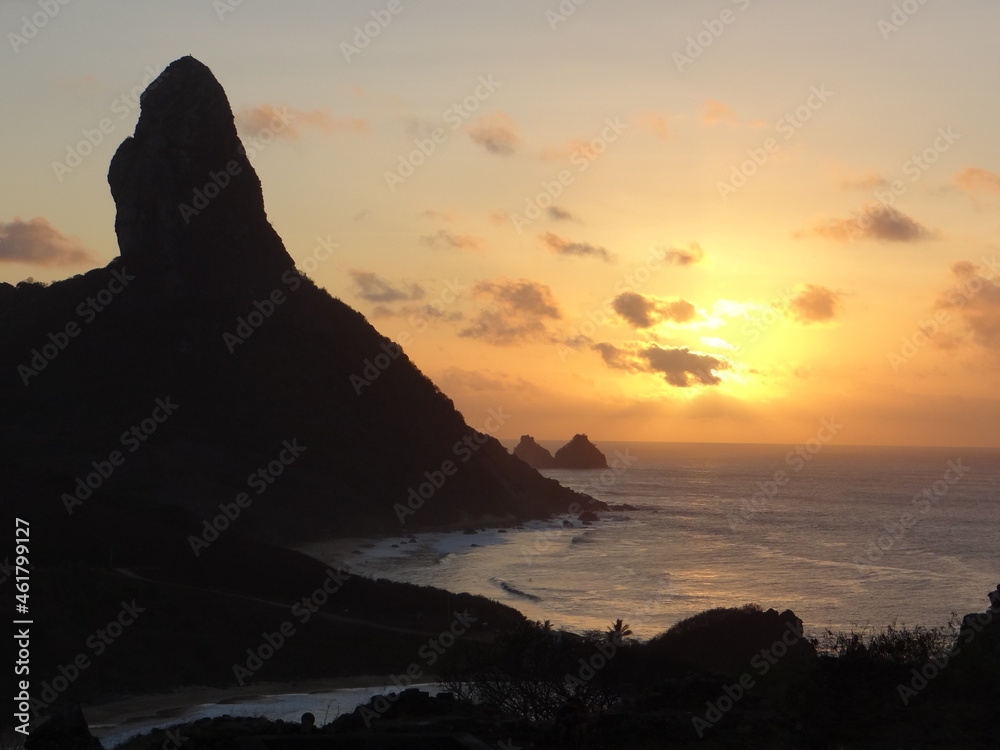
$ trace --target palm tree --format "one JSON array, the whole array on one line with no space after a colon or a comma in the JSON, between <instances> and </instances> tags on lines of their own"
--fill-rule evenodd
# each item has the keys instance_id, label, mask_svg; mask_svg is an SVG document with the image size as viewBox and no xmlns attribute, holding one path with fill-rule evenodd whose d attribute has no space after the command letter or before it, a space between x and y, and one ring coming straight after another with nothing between
<instances>
[{"instance_id":1,"label":"palm tree","mask_svg":"<svg viewBox=\"0 0 1000 750\"><path fill-rule=\"evenodd\" d=\"M620 617L612 625L608 630L607 635L608 640L613 642L619 644L626 638L632 635L632 632L629 625L624 623Z\"/></svg>"}]
</instances>

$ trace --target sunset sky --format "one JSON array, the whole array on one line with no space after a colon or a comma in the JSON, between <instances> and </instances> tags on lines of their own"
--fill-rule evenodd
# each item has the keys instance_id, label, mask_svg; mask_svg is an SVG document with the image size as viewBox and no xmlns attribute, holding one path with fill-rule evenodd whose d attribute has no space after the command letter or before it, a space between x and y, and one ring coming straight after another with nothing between
<instances>
[{"instance_id":1,"label":"sunset sky","mask_svg":"<svg viewBox=\"0 0 1000 750\"><path fill-rule=\"evenodd\" d=\"M209 66L226 89L252 162L261 177L268 216L301 269L392 338L407 337L406 352L480 429L494 408L509 415L497 436L564 440L581 431L595 440L803 443L834 417L837 444L1000 445L1000 138L1000 49L995 41L1000 9L994 0L879 1L719 0L696 2L562 0L189 1L5 0L0 4L3 180L0 184L0 281L57 280L103 265L118 254L106 170L116 147L136 126L138 93L172 60L190 53Z\"/></svg>"}]
</instances>

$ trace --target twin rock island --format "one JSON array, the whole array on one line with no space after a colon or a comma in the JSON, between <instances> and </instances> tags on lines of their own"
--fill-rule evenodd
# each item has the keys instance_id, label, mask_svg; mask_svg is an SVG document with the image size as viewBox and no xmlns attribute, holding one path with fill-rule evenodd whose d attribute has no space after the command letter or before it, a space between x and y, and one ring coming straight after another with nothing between
<instances>
[{"instance_id":1,"label":"twin rock island","mask_svg":"<svg viewBox=\"0 0 1000 750\"><path fill-rule=\"evenodd\" d=\"M588 438L586 434L577 434L565 445L556 451L554 456L546 449L540 445L529 435L522 435L520 441L513 451L513 455L520 459L535 469L603 469L608 468L606 457Z\"/></svg>"}]
</instances>

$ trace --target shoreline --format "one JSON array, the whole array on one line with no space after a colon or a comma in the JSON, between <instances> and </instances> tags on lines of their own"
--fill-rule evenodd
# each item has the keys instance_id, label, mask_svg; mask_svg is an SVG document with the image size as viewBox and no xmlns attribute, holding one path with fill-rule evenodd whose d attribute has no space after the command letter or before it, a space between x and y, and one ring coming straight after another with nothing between
<instances>
[{"instance_id":1,"label":"shoreline","mask_svg":"<svg viewBox=\"0 0 1000 750\"><path fill-rule=\"evenodd\" d=\"M83 713L93 734L98 737L123 731L129 726L162 720L163 724L153 724L139 732L144 733L155 726L170 726L184 721L179 718L185 713L202 706L220 706L253 703L271 696L300 694L304 695L323 694L341 690L362 689L384 689L388 691L399 691L398 687L392 682L392 675L358 675L350 677L322 678L288 682L274 681L227 687L212 687L200 685L180 687L172 691L129 696L82 705Z\"/></svg>"},{"instance_id":2,"label":"shoreline","mask_svg":"<svg viewBox=\"0 0 1000 750\"><path fill-rule=\"evenodd\" d=\"M472 538L483 532L508 532L516 530L530 530L529 524L560 523L564 520L575 517L575 514L562 513L539 519L511 519L483 518L468 522L408 529L401 529L397 532L378 535L374 534L357 537L319 537L286 544L287 548L314 558L332 567L341 566L349 571L348 559L385 543L407 542L418 537L431 534L450 535L464 535ZM322 549L325 559L319 558L308 550ZM476 533L467 533L471 528Z\"/></svg>"}]
</instances>

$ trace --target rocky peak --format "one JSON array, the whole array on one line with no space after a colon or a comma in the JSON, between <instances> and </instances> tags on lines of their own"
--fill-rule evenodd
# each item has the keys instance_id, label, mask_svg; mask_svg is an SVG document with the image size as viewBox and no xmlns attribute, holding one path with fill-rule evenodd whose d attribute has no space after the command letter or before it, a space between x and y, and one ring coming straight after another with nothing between
<instances>
[{"instance_id":1,"label":"rocky peak","mask_svg":"<svg viewBox=\"0 0 1000 750\"><path fill-rule=\"evenodd\" d=\"M549 451L537 443L531 435L522 435L520 441L513 451L514 455L529 465L536 469L546 469L555 467L555 460Z\"/></svg>"},{"instance_id":2,"label":"rocky peak","mask_svg":"<svg viewBox=\"0 0 1000 750\"><path fill-rule=\"evenodd\" d=\"M554 458L557 468L587 469L608 467L605 455L591 442L585 434L576 434L571 441L556 451Z\"/></svg>"},{"instance_id":3,"label":"rocky peak","mask_svg":"<svg viewBox=\"0 0 1000 750\"><path fill-rule=\"evenodd\" d=\"M174 297L246 297L262 289L275 288L282 273L295 266L266 217L260 181L249 161L237 133L233 113L221 84L204 64L190 56L174 61L152 82L140 98L141 113L134 135L122 142L111 163L107 180L117 207L116 228L122 260L129 272Z\"/></svg>"}]
</instances>

